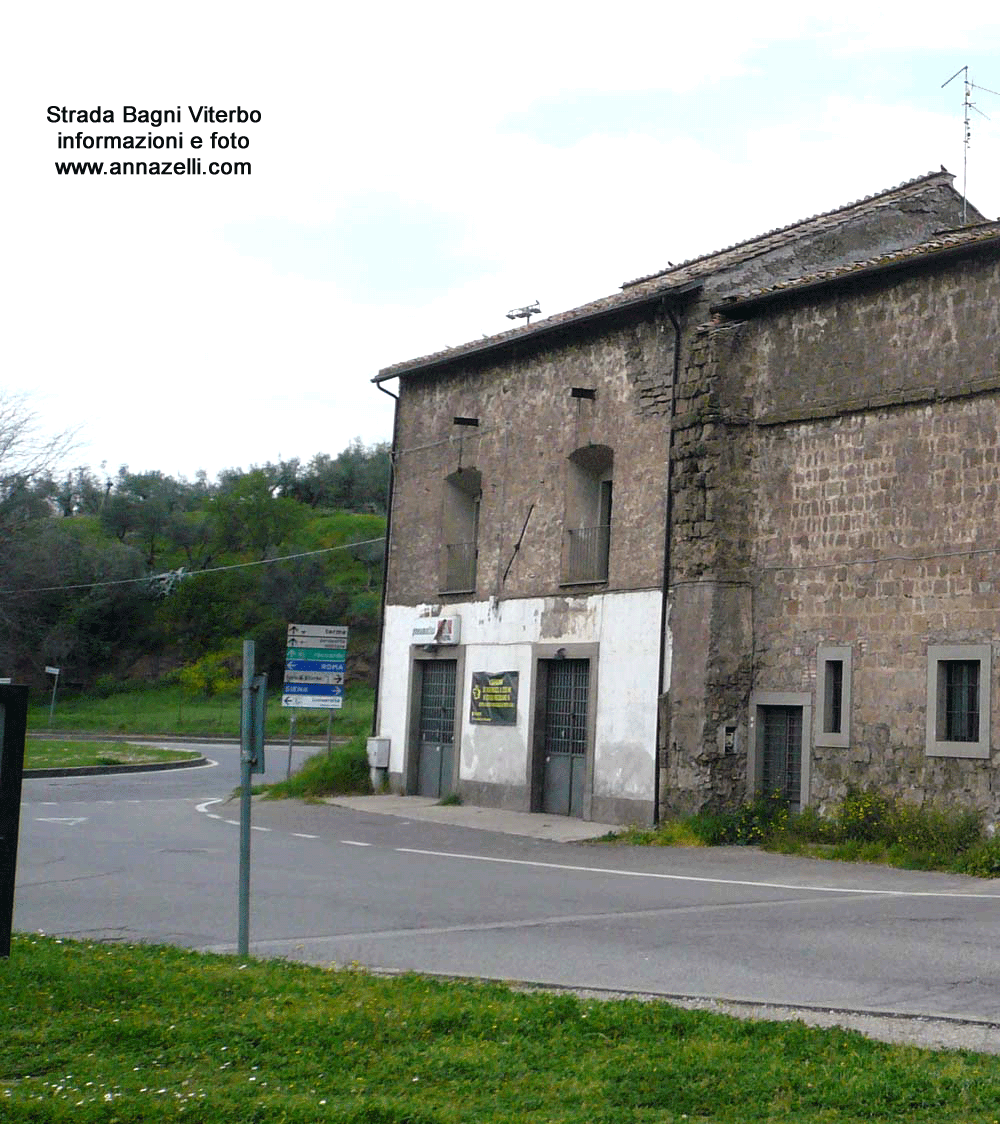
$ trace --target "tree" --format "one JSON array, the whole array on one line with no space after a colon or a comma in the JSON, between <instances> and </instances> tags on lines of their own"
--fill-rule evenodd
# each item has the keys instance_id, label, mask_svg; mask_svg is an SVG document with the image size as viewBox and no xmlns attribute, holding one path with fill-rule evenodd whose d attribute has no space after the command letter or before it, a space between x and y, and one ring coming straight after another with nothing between
<instances>
[{"instance_id":1,"label":"tree","mask_svg":"<svg viewBox=\"0 0 1000 1124\"><path fill-rule=\"evenodd\" d=\"M37 414L29 407L27 395L0 391L0 536L10 536L20 525L39 514L39 502L45 503L44 497L31 487L36 479L50 476L60 461L73 447L75 432L68 431L49 437L41 436Z\"/></svg>"}]
</instances>

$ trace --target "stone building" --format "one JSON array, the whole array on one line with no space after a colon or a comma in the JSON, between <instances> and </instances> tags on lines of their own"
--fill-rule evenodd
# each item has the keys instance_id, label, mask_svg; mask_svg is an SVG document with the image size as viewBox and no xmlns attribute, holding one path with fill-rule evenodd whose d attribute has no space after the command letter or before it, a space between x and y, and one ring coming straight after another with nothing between
<instances>
[{"instance_id":1,"label":"stone building","mask_svg":"<svg viewBox=\"0 0 1000 1124\"><path fill-rule=\"evenodd\" d=\"M793 803L830 800L849 783L881 783L919 799L960 788L978 806L989 806L990 644L1000 637L1000 613L991 614L990 540L1000 464L996 414L998 229L975 212L962 230L962 202L943 171L625 285L614 295L512 331L384 369L374 381L399 383L376 732L389 743L389 782L398 790L615 822L648 822L660 813L736 803L760 787L784 787Z\"/></svg>"}]
</instances>

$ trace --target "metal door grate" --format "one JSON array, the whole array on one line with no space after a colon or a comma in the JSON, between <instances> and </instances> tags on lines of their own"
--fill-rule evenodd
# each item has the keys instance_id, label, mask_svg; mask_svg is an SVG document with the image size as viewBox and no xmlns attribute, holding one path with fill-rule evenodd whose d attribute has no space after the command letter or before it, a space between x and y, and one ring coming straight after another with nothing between
<instances>
[{"instance_id":1,"label":"metal door grate","mask_svg":"<svg viewBox=\"0 0 1000 1124\"><path fill-rule=\"evenodd\" d=\"M419 739L420 743L452 744L454 736L456 660L440 661L422 661L421 699L419 725Z\"/></svg>"},{"instance_id":2,"label":"metal door grate","mask_svg":"<svg viewBox=\"0 0 1000 1124\"><path fill-rule=\"evenodd\" d=\"M585 755L589 672L589 660L560 660L550 662L548 666L545 725L545 753L568 753L574 755Z\"/></svg>"},{"instance_id":3,"label":"metal door grate","mask_svg":"<svg viewBox=\"0 0 1000 1124\"><path fill-rule=\"evenodd\" d=\"M765 794L778 793L793 806L799 806L801 792L802 708L793 706L766 706L761 708L763 712L763 766L762 787Z\"/></svg>"}]
</instances>

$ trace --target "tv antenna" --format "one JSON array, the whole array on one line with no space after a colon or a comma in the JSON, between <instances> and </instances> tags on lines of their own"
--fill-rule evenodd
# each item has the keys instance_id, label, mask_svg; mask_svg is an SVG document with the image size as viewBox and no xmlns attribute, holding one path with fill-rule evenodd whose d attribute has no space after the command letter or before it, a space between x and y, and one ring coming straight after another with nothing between
<instances>
[{"instance_id":1,"label":"tv antenna","mask_svg":"<svg viewBox=\"0 0 1000 1124\"><path fill-rule=\"evenodd\" d=\"M507 318L512 320L519 319L524 319L528 325L532 315L540 315L540 303L536 299L532 304L513 309L506 313Z\"/></svg>"},{"instance_id":2,"label":"tv antenna","mask_svg":"<svg viewBox=\"0 0 1000 1124\"><path fill-rule=\"evenodd\" d=\"M1000 96L998 92L979 85L973 82L969 75L969 67L965 65L953 74L941 87L943 89L959 76L963 74L964 92L963 188L962 192L963 200L963 226L967 221L967 172L968 154L971 138L971 130L970 115L973 110L985 119L990 120L989 116L981 111L972 100L972 90L981 90L995 96Z\"/></svg>"}]
</instances>

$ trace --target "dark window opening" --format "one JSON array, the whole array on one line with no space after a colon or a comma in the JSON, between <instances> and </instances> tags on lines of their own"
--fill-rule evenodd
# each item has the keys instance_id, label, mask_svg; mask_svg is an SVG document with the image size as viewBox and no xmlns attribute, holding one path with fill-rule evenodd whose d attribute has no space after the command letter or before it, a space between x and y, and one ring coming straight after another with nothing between
<instances>
[{"instance_id":1,"label":"dark window opening","mask_svg":"<svg viewBox=\"0 0 1000 1124\"><path fill-rule=\"evenodd\" d=\"M823 731L827 733L842 733L843 710L844 664L843 660L828 660L825 664L824 709L824 718Z\"/></svg>"},{"instance_id":2,"label":"dark window opening","mask_svg":"<svg viewBox=\"0 0 1000 1124\"><path fill-rule=\"evenodd\" d=\"M978 660L944 660L939 663L939 674L944 705L943 714L939 714L939 719L943 719L943 730L940 735L945 741L962 742L976 742L979 738L979 686L980 664Z\"/></svg>"}]
</instances>

